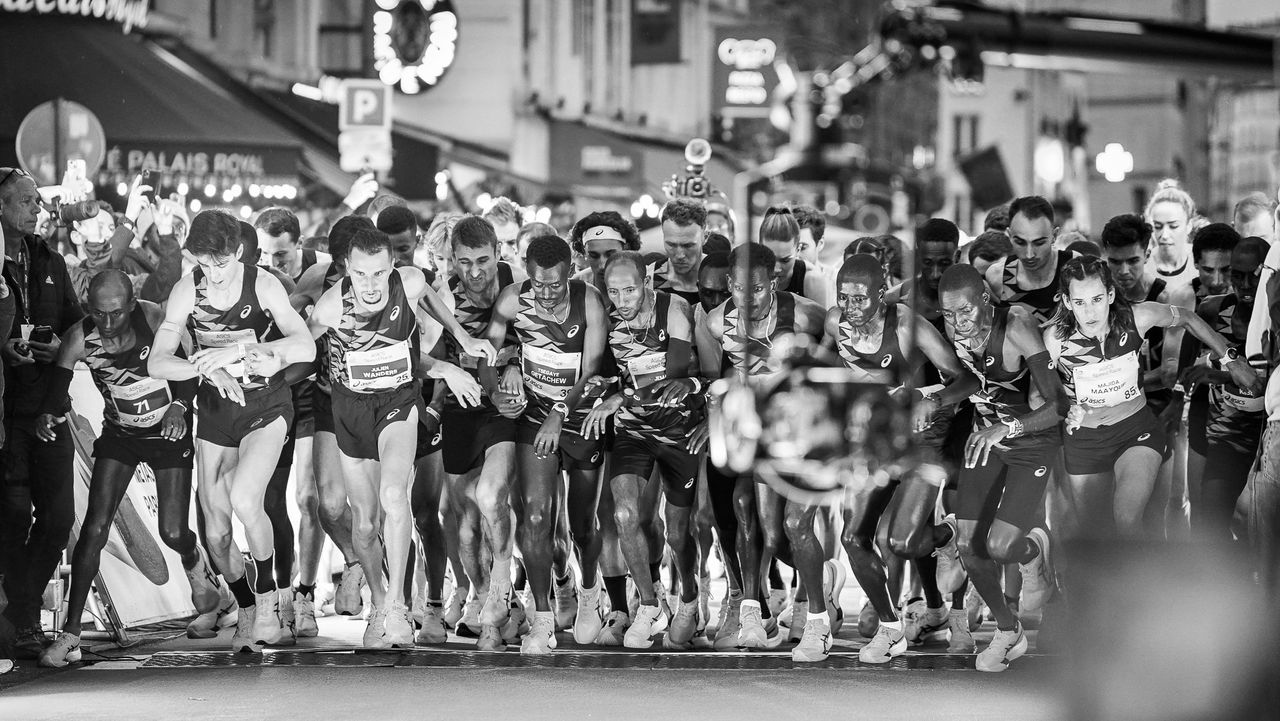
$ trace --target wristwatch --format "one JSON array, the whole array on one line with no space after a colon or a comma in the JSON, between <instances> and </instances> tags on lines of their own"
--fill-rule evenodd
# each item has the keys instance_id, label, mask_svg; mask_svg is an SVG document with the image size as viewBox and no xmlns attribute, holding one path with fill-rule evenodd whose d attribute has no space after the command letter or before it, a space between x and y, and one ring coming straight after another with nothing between
<instances>
[{"instance_id":1,"label":"wristwatch","mask_svg":"<svg viewBox=\"0 0 1280 721\"><path fill-rule=\"evenodd\" d=\"M1229 346L1227 350L1222 357L1224 362L1227 363L1242 359L1238 350L1234 347Z\"/></svg>"},{"instance_id":2,"label":"wristwatch","mask_svg":"<svg viewBox=\"0 0 1280 721\"><path fill-rule=\"evenodd\" d=\"M555 412L559 412L562 416L562 418L567 418L569 414L569 409L566 403L562 402L558 402L553 405L552 410Z\"/></svg>"},{"instance_id":3,"label":"wristwatch","mask_svg":"<svg viewBox=\"0 0 1280 721\"><path fill-rule=\"evenodd\" d=\"M1008 428L1007 438L1015 438L1022 434L1023 428L1021 421L1017 419L1013 419L1009 420L1003 420L1000 422Z\"/></svg>"}]
</instances>

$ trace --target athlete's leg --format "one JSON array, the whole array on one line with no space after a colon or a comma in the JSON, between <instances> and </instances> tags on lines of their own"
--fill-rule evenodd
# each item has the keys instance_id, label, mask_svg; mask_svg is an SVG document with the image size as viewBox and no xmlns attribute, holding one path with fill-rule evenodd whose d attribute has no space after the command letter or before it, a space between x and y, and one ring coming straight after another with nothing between
<instances>
[{"instance_id":1,"label":"athlete's leg","mask_svg":"<svg viewBox=\"0 0 1280 721\"><path fill-rule=\"evenodd\" d=\"M278 417L265 426L249 433L241 441L234 469L231 473L230 496L234 513L244 526L246 539L255 562L260 563L273 558L275 541L273 527L265 508L265 497L288 430L286 419ZM275 589L274 579L269 578L256 578L255 585L260 594Z\"/></svg>"},{"instance_id":2,"label":"athlete's leg","mask_svg":"<svg viewBox=\"0 0 1280 721\"><path fill-rule=\"evenodd\" d=\"M347 496L347 485L343 476L343 467L335 433L317 430L314 439L314 475L319 504L319 518L321 526L348 563L354 562L358 558L352 536L353 515Z\"/></svg>"},{"instance_id":3,"label":"athlete's leg","mask_svg":"<svg viewBox=\"0 0 1280 721\"><path fill-rule=\"evenodd\" d=\"M648 483L648 478L620 468L609 482L613 506L612 517L622 553L640 597L641 605L658 606L650 570L651 549L642 521L642 514L640 508L643 487Z\"/></svg>"},{"instance_id":4,"label":"athlete's leg","mask_svg":"<svg viewBox=\"0 0 1280 721\"><path fill-rule=\"evenodd\" d=\"M136 467L108 458L100 458L94 463L84 521L72 557L72 571L67 610L67 617L62 630L78 637L81 632L81 620L89 592L98 573L101 551L106 545L114 518Z\"/></svg>"},{"instance_id":5,"label":"athlete's leg","mask_svg":"<svg viewBox=\"0 0 1280 721\"><path fill-rule=\"evenodd\" d=\"M277 588L289 588L292 582L294 555L294 528L288 512L287 502L288 482L291 471L292 454L286 446L278 463L269 479L263 500L264 508L271 524L273 543L275 579Z\"/></svg>"},{"instance_id":6,"label":"athlete's leg","mask_svg":"<svg viewBox=\"0 0 1280 721\"><path fill-rule=\"evenodd\" d=\"M784 529L790 545L793 564L805 587L814 591L807 596L808 614L827 613L825 594L820 591L823 587L823 565L826 555L818 539L815 527L815 518L821 507L794 502L789 500L785 504Z\"/></svg>"},{"instance_id":7,"label":"athlete's leg","mask_svg":"<svg viewBox=\"0 0 1280 721\"><path fill-rule=\"evenodd\" d=\"M734 514L737 524L736 549L744 599L751 601L762 598L762 585L766 577L761 572L761 542L754 479L748 476L735 479L732 497Z\"/></svg>"},{"instance_id":8,"label":"athlete's leg","mask_svg":"<svg viewBox=\"0 0 1280 721\"><path fill-rule=\"evenodd\" d=\"M320 504L314 462L315 449L313 436L296 439L294 464L295 474L295 499L299 512L297 569L298 585L310 588L315 587L326 535L319 514Z\"/></svg>"},{"instance_id":9,"label":"athlete's leg","mask_svg":"<svg viewBox=\"0 0 1280 721\"><path fill-rule=\"evenodd\" d=\"M1143 514L1151 497L1161 465L1161 455L1153 449L1145 446L1134 446L1121 453L1115 464L1114 515L1117 531L1123 536L1133 538L1143 534Z\"/></svg>"},{"instance_id":10,"label":"athlete's leg","mask_svg":"<svg viewBox=\"0 0 1280 721\"><path fill-rule=\"evenodd\" d=\"M447 533L441 522L440 505L444 489L444 473L440 453L437 451L413 462L412 500L411 515L419 536L422 540L425 561L428 598L439 601L443 595L445 568L448 557L457 554L458 533ZM389 425L383 433L384 437L394 426L401 425L404 421ZM380 449L384 439L380 438ZM384 502L383 511L388 510ZM386 472L384 460L384 477Z\"/></svg>"},{"instance_id":11,"label":"athlete's leg","mask_svg":"<svg viewBox=\"0 0 1280 721\"><path fill-rule=\"evenodd\" d=\"M699 463L700 468L691 520L691 532L695 540L698 559L698 574L700 578L709 576L708 563L711 556L714 540L715 516L710 498L709 483L706 476L705 464ZM670 538L670 530L667 537Z\"/></svg>"},{"instance_id":12,"label":"athlete's leg","mask_svg":"<svg viewBox=\"0 0 1280 721\"><path fill-rule=\"evenodd\" d=\"M448 499L445 524L447 534L451 529L446 528L457 518L456 524L459 567L454 568L455 576L460 575L464 577L462 583L476 582L478 587L483 575L480 568L483 537L481 528L477 525L473 526L467 518L468 506L473 505L474 488L480 469L476 468L464 474L449 474L447 479ZM420 478L415 484L415 520L419 514L417 496L422 485ZM478 512L474 519L479 520ZM419 526L419 534L423 529Z\"/></svg>"},{"instance_id":13,"label":"athlete's leg","mask_svg":"<svg viewBox=\"0 0 1280 721\"><path fill-rule=\"evenodd\" d=\"M599 584L599 561L601 550L601 540L597 515L597 507L600 495L602 468L586 469L574 468L568 472L569 482L567 496L567 507L571 539L577 551L582 575L580 583L583 588L596 588Z\"/></svg>"},{"instance_id":14,"label":"athlete's leg","mask_svg":"<svg viewBox=\"0 0 1280 721\"><path fill-rule=\"evenodd\" d=\"M780 589L786 589L779 573L777 580L770 577L777 572L776 562L779 551L784 547L786 537L784 529L785 499L779 494L764 484L755 484L756 502L760 533L760 549L759 570L760 578L771 578L770 584ZM767 603L763 610L767 614Z\"/></svg>"},{"instance_id":15,"label":"athlete's leg","mask_svg":"<svg viewBox=\"0 0 1280 721\"><path fill-rule=\"evenodd\" d=\"M200 559L196 534L190 528L189 521L192 492L192 472L190 468L167 468L154 471L157 486L158 528L162 543L180 555L184 568L193 568Z\"/></svg>"},{"instance_id":16,"label":"athlete's leg","mask_svg":"<svg viewBox=\"0 0 1280 721\"><path fill-rule=\"evenodd\" d=\"M842 542L848 555L854 575L882 622L898 622L896 605L890 596L885 564L876 543L877 529L880 520L894 492L894 485L852 491L846 494L843 505L844 512Z\"/></svg>"},{"instance_id":17,"label":"athlete's leg","mask_svg":"<svg viewBox=\"0 0 1280 721\"><path fill-rule=\"evenodd\" d=\"M480 514L485 542L483 546L490 553L489 574L489 584L491 588L497 583L509 588L512 577L512 553L513 547L512 510L510 502L510 488L515 466L515 442L505 441L490 446L485 452L484 462L474 486L474 500Z\"/></svg>"},{"instance_id":18,"label":"athlete's leg","mask_svg":"<svg viewBox=\"0 0 1280 721\"><path fill-rule=\"evenodd\" d=\"M220 446L197 438L198 496L203 518L205 542L212 561L230 584L245 577L244 558L234 544L232 529L231 470L237 463L238 449Z\"/></svg>"},{"instance_id":19,"label":"athlete's leg","mask_svg":"<svg viewBox=\"0 0 1280 721\"><path fill-rule=\"evenodd\" d=\"M417 442L417 408L410 408L404 419L388 424L378 436L378 452L379 498L383 520L381 530L388 572L388 592L397 594L404 588L413 530L413 518L410 506L410 490L415 476L414 452ZM443 571L443 553L439 553L436 567L437 581L442 587ZM439 471L433 481L439 489L443 472ZM431 565L431 549L428 548L428 569ZM432 454L439 461L438 454Z\"/></svg>"},{"instance_id":20,"label":"athlete's leg","mask_svg":"<svg viewBox=\"0 0 1280 721\"><path fill-rule=\"evenodd\" d=\"M356 557L365 571L371 599L376 608L385 608L387 587L384 583L382 571L384 553L379 534L381 526L380 489L380 475L377 461L371 459L353 458L342 452L341 456L342 471L352 515L352 539Z\"/></svg>"},{"instance_id":21,"label":"athlete's leg","mask_svg":"<svg viewBox=\"0 0 1280 721\"><path fill-rule=\"evenodd\" d=\"M520 492L522 513L518 520L517 537L527 575L536 612L551 612L550 594L551 584L556 486L560 485L560 465L558 453L539 458L531 444L519 443L516 448L517 474Z\"/></svg>"}]
</instances>

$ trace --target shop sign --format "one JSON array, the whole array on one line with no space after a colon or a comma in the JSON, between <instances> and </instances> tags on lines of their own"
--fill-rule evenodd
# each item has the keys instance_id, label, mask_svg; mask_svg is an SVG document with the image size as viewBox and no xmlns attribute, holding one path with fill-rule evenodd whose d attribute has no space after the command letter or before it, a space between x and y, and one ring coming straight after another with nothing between
<instances>
[{"instance_id":1,"label":"shop sign","mask_svg":"<svg viewBox=\"0 0 1280 721\"><path fill-rule=\"evenodd\" d=\"M149 0L0 0L0 11L44 15L74 16L104 20L122 25L123 32L128 33L134 28L146 28L149 17Z\"/></svg>"}]
</instances>

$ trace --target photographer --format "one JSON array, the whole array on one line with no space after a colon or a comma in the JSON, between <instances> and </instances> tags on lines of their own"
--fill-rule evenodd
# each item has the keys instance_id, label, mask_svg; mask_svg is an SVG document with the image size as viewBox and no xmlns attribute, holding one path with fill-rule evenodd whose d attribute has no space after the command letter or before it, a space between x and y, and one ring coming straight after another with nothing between
<instances>
[{"instance_id":1,"label":"photographer","mask_svg":"<svg viewBox=\"0 0 1280 721\"><path fill-rule=\"evenodd\" d=\"M73 469L74 448L68 424L56 424L54 441L37 441L34 421L48 383L50 369L60 346L59 335L83 317L63 257L52 250L44 239L34 234L41 201L34 178L20 169L0 168L0 226L3 230L6 254L3 277L16 305L15 321L0 351L6 370L5 427L7 442L0 464L4 469L0 485L0 567L9 604L4 616L17 627L17 649L34 657L48 642L40 627L39 613L42 591L57 566L74 521ZM70 410L69 398L62 410Z\"/></svg>"}]
</instances>

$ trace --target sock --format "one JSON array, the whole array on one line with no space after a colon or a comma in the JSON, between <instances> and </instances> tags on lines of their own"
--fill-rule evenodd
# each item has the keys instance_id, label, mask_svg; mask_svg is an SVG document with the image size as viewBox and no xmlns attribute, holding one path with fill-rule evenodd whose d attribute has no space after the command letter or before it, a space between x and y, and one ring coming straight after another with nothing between
<instances>
[{"instance_id":1,"label":"sock","mask_svg":"<svg viewBox=\"0 0 1280 721\"><path fill-rule=\"evenodd\" d=\"M572 577L571 574L567 574L562 577L558 576L554 579L556 588L563 587L570 583Z\"/></svg>"},{"instance_id":2,"label":"sock","mask_svg":"<svg viewBox=\"0 0 1280 721\"><path fill-rule=\"evenodd\" d=\"M661 561L649 563L650 577L655 584L661 582Z\"/></svg>"},{"instance_id":3,"label":"sock","mask_svg":"<svg viewBox=\"0 0 1280 721\"><path fill-rule=\"evenodd\" d=\"M254 589L256 593L267 593L275 590L275 580L273 576L273 556L270 556L265 559L260 560L255 558L254 563L256 573Z\"/></svg>"},{"instance_id":4,"label":"sock","mask_svg":"<svg viewBox=\"0 0 1280 721\"><path fill-rule=\"evenodd\" d=\"M342 577L342 571L337 573L331 573L331 582L335 587L339 585L341 581Z\"/></svg>"},{"instance_id":5,"label":"sock","mask_svg":"<svg viewBox=\"0 0 1280 721\"><path fill-rule=\"evenodd\" d=\"M315 584L299 584L294 587L295 593L303 596L306 598L313 599L314 597Z\"/></svg>"},{"instance_id":6,"label":"sock","mask_svg":"<svg viewBox=\"0 0 1280 721\"><path fill-rule=\"evenodd\" d=\"M241 578L228 581L228 586L240 607L246 608L254 606L256 602L253 591L250 587L246 576L242 576Z\"/></svg>"},{"instance_id":7,"label":"sock","mask_svg":"<svg viewBox=\"0 0 1280 721\"><path fill-rule=\"evenodd\" d=\"M821 621L829 624L829 617L826 611L815 613L810 611L807 615L807 621Z\"/></svg>"},{"instance_id":8,"label":"sock","mask_svg":"<svg viewBox=\"0 0 1280 721\"><path fill-rule=\"evenodd\" d=\"M443 608L443 602L440 600L434 600L428 599L427 604L428 607L439 608Z\"/></svg>"},{"instance_id":9,"label":"sock","mask_svg":"<svg viewBox=\"0 0 1280 721\"><path fill-rule=\"evenodd\" d=\"M903 630L903 623L901 619L892 622L880 621L880 626L889 628L894 630L901 631Z\"/></svg>"},{"instance_id":10,"label":"sock","mask_svg":"<svg viewBox=\"0 0 1280 721\"><path fill-rule=\"evenodd\" d=\"M622 576L604 576L603 580L606 592L610 602L611 609L614 611L620 611L624 613L628 612L628 602L626 590L626 575Z\"/></svg>"}]
</instances>

